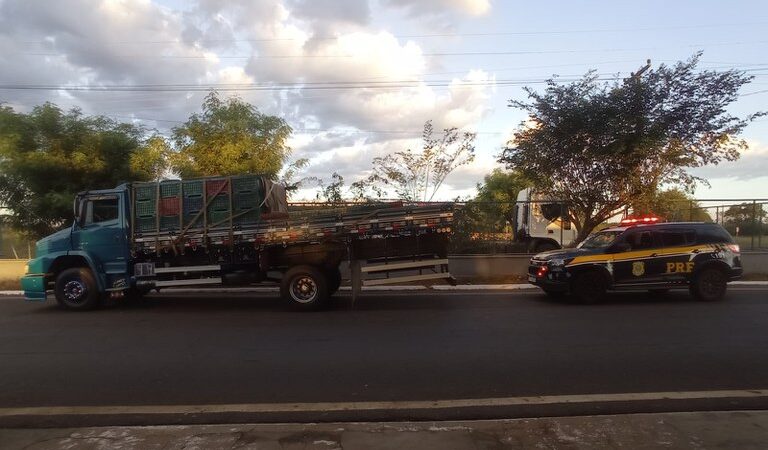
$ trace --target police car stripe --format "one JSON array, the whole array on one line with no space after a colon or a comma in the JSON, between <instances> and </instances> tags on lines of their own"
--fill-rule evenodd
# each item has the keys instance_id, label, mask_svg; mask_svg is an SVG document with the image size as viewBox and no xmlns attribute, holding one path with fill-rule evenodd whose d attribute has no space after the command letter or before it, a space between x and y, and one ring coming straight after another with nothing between
<instances>
[{"instance_id":1,"label":"police car stripe","mask_svg":"<svg viewBox=\"0 0 768 450\"><path fill-rule=\"evenodd\" d=\"M604 254L580 256L573 259L566 267L570 267L590 263L607 263L608 261L617 262L625 262L644 259L663 257L668 257L694 255L703 252L710 252L714 250L714 246L710 245L703 246L699 245L697 246L678 247L665 249L642 250L616 254Z\"/></svg>"}]
</instances>

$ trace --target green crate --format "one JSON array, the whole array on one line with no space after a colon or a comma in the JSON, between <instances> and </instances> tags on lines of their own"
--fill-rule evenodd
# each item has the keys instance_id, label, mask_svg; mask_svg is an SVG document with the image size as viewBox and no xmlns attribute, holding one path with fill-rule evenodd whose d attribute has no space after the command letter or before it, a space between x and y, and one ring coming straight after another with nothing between
<instances>
[{"instance_id":1,"label":"green crate","mask_svg":"<svg viewBox=\"0 0 768 450\"><path fill-rule=\"evenodd\" d=\"M168 181L160 183L160 194L162 198L179 197L181 190L181 183L178 181Z\"/></svg>"},{"instance_id":2,"label":"green crate","mask_svg":"<svg viewBox=\"0 0 768 450\"><path fill-rule=\"evenodd\" d=\"M155 184L146 184L144 185L139 185L135 187L135 196L136 200L155 200L156 186Z\"/></svg>"},{"instance_id":3,"label":"green crate","mask_svg":"<svg viewBox=\"0 0 768 450\"><path fill-rule=\"evenodd\" d=\"M135 223L136 229L135 231L139 233L151 232L156 231L156 217L146 217L144 218L137 218Z\"/></svg>"},{"instance_id":4,"label":"green crate","mask_svg":"<svg viewBox=\"0 0 768 450\"><path fill-rule=\"evenodd\" d=\"M137 200L135 206L135 212L136 216L144 218L149 217L155 216L156 212L155 204L154 200Z\"/></svg>"},{"instance_id":5,"label":"green crate","mask_svg":"<svg viewBox=\"0 0 768 450\"><path fill-rule=\"evenodd\" d=\"M232 179L232 187L233 192L256 192L260 191L260 187L261 185L259 176L252 176L236 177Z\"/></svg>"},{"instance_id":6,"label":"green crate","mask_svg":"<svg viewBox=\"0 0 768 450\"><path fill-rule=\"evenodd\" d=\"M234 209L239 210L254 208L258 207L262 199L258 192L239 192L234 195L234 201L233 203Z\"/></svg>"},{"instance_id":7,"label":"green crate","mask_svg":"<svg viewBox=\"0 0 768 450\"><path fill-rule=\"evenodd\" d=\"M230 200L228 194L219 194L211 200L209 198L209 202L208 211L228 211L230 207Z\"/></svg>"},{"instance_id":8,"label":"green crate","mask_svg":"<svg viewBox=\"0 0 768 450\"><path fill-rule=\"evenodd\" d=\"M160 230L165 231L178 230L180 227L180 223L179 216L164 216L160 218Z\"/></svg>"},{"instance_id":9,"label":"green crate","mask_svg":"<svg viewBox=\"0 0 768 450\"><path fill-rule=\"evenodd\" d=\"M230 214L228 211L212 211L208 213L208 227L228 227L229 225L228 218L229 220Z\"/></svg>"},{"instance_id":10,"label":"green crate","mask_svg":"<svg viewBox=\"0 0 768 450\"><path fill-rule=\"evenodd\" d=\"M183 182L183 191L185 197L201 197L203 192L203 180L195 180L191 181L187 181Z\"/></svg>"}]
</instances>

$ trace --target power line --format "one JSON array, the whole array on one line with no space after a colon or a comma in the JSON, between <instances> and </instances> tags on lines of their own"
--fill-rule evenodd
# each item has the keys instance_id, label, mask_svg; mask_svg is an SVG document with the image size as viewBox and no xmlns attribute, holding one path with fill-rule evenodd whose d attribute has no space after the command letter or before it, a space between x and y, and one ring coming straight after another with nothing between
<instances>
[{"instance_id":1,"label":"power line","mask_svg":"<svg viewBox=\"0 0 768 450\"><path fill-rule=\"evenodd\" d=\"M749 22L745 23L715 24L675 26L662 26L627 28L556 30L521 31L511 32L440 33L418 34L392 34L396 38L430 38L459 37L485 37L508 36L525 36L603 33L622 33L651 31L697 29L760 26L768 25L768 22ZM193 43L239 43L282 42L313 40L336 40L342 36L334 35L332 36L312 36L308 38L265 38L243 39L234 38L230 39L200 39L192 40ZM111 45L156 44L171 44L184 43L180 38L172 40L148 40L144 41L132 40L107 41L106 44ZM23 44L49 44L51 40L40 40L38 41L18 41Z\"/></svg>"}]
</instances>

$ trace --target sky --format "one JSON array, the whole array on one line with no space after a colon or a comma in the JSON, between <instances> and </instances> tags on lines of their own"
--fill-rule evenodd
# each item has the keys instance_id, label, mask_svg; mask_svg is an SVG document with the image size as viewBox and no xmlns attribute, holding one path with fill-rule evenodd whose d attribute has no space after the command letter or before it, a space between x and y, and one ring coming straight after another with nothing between
<instances>
[{"instance_id":1,"label":"sky","mask_svg":"<svg viewBox=\"0 0 768 450\"><path fill-rule=\"evenodd\" d=\"M348 184L365 176L374 157L407 148L418 149L424 121L432 120L436 129L452 127L477 133L475 162L452 172L435 200L471 196L484 175L500 165L496 157L526 115L508 106L509 99L525 99L524 86L543 90L543 81L555 75L567 81L592 69L606 76L625 76L651 60L653 66L670 64L703 50L701 68L744 70L755 77L729 111L740 116L768 109L768 1L563 1L529 2L490 0L59 0L0 0L0 86L45 85L50 89L0 89L0 100L23 112L46 101L146 126L165 135L199 109L207 88L215 85L225 95L236 95L258 107L261 112L282 117L294 128L292 159L310 158L305 175L328 179L337 171ZM743 135L750 145L739 161L691 170L711 183L697 187L697 198L768 198L768 117L749 124ZM150 91L116 91L114 87L150 86ZM86 90L61 90L60 86L86 86ZM108 91L91 88L113 86Z\"/></svg>"}]
</instances>

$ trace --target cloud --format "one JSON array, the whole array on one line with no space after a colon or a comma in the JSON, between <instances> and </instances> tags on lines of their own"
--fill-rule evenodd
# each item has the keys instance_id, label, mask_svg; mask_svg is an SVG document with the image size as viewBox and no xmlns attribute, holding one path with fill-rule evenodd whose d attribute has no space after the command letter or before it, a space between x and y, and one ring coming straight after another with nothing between
<instances>
[{"instance_id":1,"label":"cloud","mask_svg":"<svg viewBox=\"0 0 768 450\"><path fill-rule=\"evenodd\" d=\"M435 15L442 14L446 12L457 12L474 16L483 15L490 11L491 5L489 0L383 0L383 4L407 9L413 15Z\"/></svg>"},{"instance_id":2,"label":"cloud","mask_svg":"<svg viewBox=\"0 0 768 450\"><path fill-rule=\"evenodd\" d=\"M741 157L735 161L727 161L720 164L691 169L691 173L697 176L707 179L724 179L747 180L764 177L768 174L768 146L756 141L748 141L748 148L742 152Z\"/></svg>"}]
</instances>

